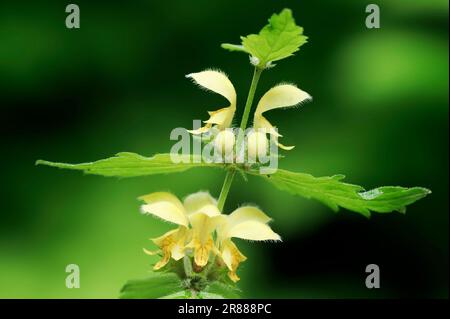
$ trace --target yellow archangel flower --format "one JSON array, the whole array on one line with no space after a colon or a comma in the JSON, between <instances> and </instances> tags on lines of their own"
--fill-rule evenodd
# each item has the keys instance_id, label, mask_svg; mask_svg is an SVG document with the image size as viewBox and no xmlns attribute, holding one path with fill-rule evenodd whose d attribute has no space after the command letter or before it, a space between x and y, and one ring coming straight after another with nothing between
<instances>
[{"instance_id":1,"label":"yellow archangel flower","mask_svg":"<svg viewBox=\"0 0 450 319\"><path fill-rule=\"evenodd\" d=\"M236 271L240 263L246 260L246 258L231 240L231 238L239 238L254 241L279 241L281 240L280 236L276 233L267 225L271 220L269 217L256 207L252 206L244 206L233 211L230 215L226 215L224 222L219 225L217 232L219 247L217 252L229 270L229 278L236 283L239 279L236 273Z\"/></svg>"},{"instance_id":2,"label":"yellow archangel flower","mask_svg":"<svg viewBox=\"0 0 450 319\"><path fill-rule=\"evenodd\" d=\"M220 256L229 271L229 276L234 282L239 280L236 271L240 263L247 259L230 239L237 238L255 241L264 241L268 240L277 241L281 240L279 235L274 232L267 224L271 219L255 206L244 206L237 209L229 215L221 214L217 207L217 201L207 192L198 192L190 195L182 202L173 194L165 192L158 192L139 197L146 203L141 206L141 211L146 214L150 214L169 222L179 225L177 229L172 230L159 237L151 240L159 247L158 251L143 250L149 255L162 254L162 258L154 267L155 271L163 267L172 259L179 260L184 257L189 249L193 249L194 259L195 264L202 267L209 262L210 252ZM217 231L217 240L215 244L212 234Z\"/></svg>"},{"instance_id":3,"label":"yellow archangel flower","mask_svg":"<svg viewBox=\"0 0 450 319\"><path fill-rule=\"evenodd\" d=\"M267 144L266 138L266 133L272 135L277 139L282 136L275 129L273 125L262 115L267 111L279 108L293 107L313 98L309 94L305 92L293 85L289 84L281 84L272 88L265 93L260 100L256 108L254 115L253 125L255 132L249 134L248 141L249 146L255 144L262 148ZM294 146L286 146L280 143L276 142L279 147L285 150L290 150L294 148Z\"/></svg>"},{"instance_id":4,"label":"yellow archangel flower","mask_svg":"<svg viewBox=\"0 0 450 319\"><path fill-rule=\"evenodd\" d=\"M210 118L204 122L206 125L198 129L188 131L193 134L201 134L207 132L214 125L221 131L231 126L235 111L236 111L236 92L234 86L225 74L220 71L210 70L206 70L201 72L188 74L186 77L191 79L202 88L219 94L226 98L230 104L228 107L225 107L218 110L209 112Z\"/></svg>"},{"instance_id":5,"label":"yellow archangel flower","mask_svg":"<svg viewBox=\"0 0 450 319\"><path fill-rule=\"evenodd\" d=\"M159 247L159 251L154 252L144 249L144 252L151 255L161 252L163 257L154 267L155 270L162 268L168 263L171 257L176 260L182 259L185 255L186 248L194 248L194 260L197 265L202 267L206 265L208 261L210 252L213 247L213 242L212 233L220 222L223 217L218 209L216 200L207 192L200 192L189 195L182 203L177 197L170 193L164 192L158 192L142 196L138 199L142 200L146 203L140 207L143 214L150 214L169 222L179 225L178 229L172 230L157 238L151 240ZM188 228L190 224L193 228Z\"/></svg>"},{"instance_id":6,"label":"yellow archangel flower","mask_svg":"<svg viewBox=\"0 0 450 319\"><path fill-rule=\"evenodd\" d=\"M292 107L311 99L311 96L294 85L288 84L281 84L272 88L263 95L258 104L255 111L253 124L255 131L248 134L247 141L250 153L256 154L258 152L267 154L268 144L266 133L275 137L277 146L285 150L291 150L295 146L286 146L278 142L278 138L282 136L262 114L272 109ZM204 122L206 125L198 129L188 131L195 135L204 133L210 130L214 126L220 130L215 141L215 146L226 151L231 151L235 141L235 137L233 133L225 130L231 126L236 108L236 92L233 85L226 75L222 71L208 70L200 72L188 74L187 77L190 78L201 87L219 94L226 98L229 101L230 105L215 111L209 112L210 118Z\"/></svg>"}]
</instances>

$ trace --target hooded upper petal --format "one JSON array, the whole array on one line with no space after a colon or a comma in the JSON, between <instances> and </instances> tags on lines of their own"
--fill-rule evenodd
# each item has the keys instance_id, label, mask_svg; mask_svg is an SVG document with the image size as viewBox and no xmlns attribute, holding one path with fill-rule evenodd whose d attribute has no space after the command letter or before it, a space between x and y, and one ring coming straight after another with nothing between
<instances>
[{"instance_id":1,"label":"hooded upper petal","mask_svg":"<svg viewBox=\"0 0 450 319\"><path fill-rule=\"evenodd\" d=\"M151 214L160 218L167 221L180 225L188 227L189 222L185 210L182 204L177 197L170 193L164 192L156 192L158 193L153 193L139 197L139 198L147 203L141 206L141 211L146 214Z\"/></svg>"},{"instance_id":2,"label":"hooded upper petal","mask_svg":"<svg viewBox=\"0 0 450 319\"><path fill-rule=\"evenodd\" d=\"M234 86L225 74L220 71L210 70L206 70L201 72L188 74L186 77L190 78L201 87L219 94L226 98L230 104L229 106L218 110L209 112L210 118L205 121L206 125L200 129L188 131L194 134L200 134L205 132L211 128L213 124L217 125L220 130L230 126L236 109L236 92Z\"/></svg>"},{"instance_id":3,"label":"hooded upper petal","mask_svg":"<svg viewBox=\"0 0 450 319\"><path fill-rule=\"evenodd\" d=\"M269 217L261 210L257 207L253 206L242 206L232 212L229 216L229 218L230 224L234 225L244 221L252 220L254 221L258 221L262 223L267 223L273 220Z\"/></svg>"},{"instance_id":4,"label":"hooded upper petal","mask_svg":"<svg viewBox=\"0 0 450 319\"><path fill-rule=\"evenodd\" d=\"M294 85L290 84L281 84L272 88L266 92L260 100L258 104L255 112L255 116L260 115L265 112L273 109L291 107L310 99L311 99L311 96Z\"/></svg>"},{"instance_id":5,"label":"hooded upper petal","mask_svg":"<svg viewBox=\"0 0 450 319\"><path fill-rule=\"evenodd\" d=\"M183 201L183 205L185 209L188 214L191 214L200 210L205 206L210 205L217 206L217 200L211 196L209 192L208 192L201 191L196 193L188 195Z\"/></svg>"},{"instance_id":6,"label":"hooded upper petal","mask_svg":"<svg viewBox=\"0 0 450 319\"><path fill-rule=\"evenodd\" d=\"M272 231L272 229L266 224L272 219L258 208L253 206L244 206L237 209L229 215L224 215L224 222L219 224L218 233L220 240L225 240L228 238L238 238L250 240L280 240L279 235Z\"/></svg>"},{"instance_id":7,"label":"hooded upper petal","mask_svg":"<svg viewBox=\"0 0 450 319\"><path fill-rule=\"evenodd\" d=\"M293 107L312 98L309 94L293 85L289 84L281 84L272 88L263 95L258 104L254 114L254 129L264 129L268 133L277 137L283 136L276 131L274 127L262 114L267 111L279 108ZM281 148L289 150L293 148L293 146L285 146L277 142L277 145Z\"/></svg>"},{"instance_id":8,"label":"hooded upper petal","mask_svg":"<svg viewBox=\"0 0 450 319\"><path fill-rule=\"evenodd\" d=\"M230 103L231 105L235 105L236 101L236 94L235 89L233 85L226 75L226 74L220 71L212 70L206 70L201 72L189 74L185 76L192 79L196 82L195 83L204 88L219 94L226 98Z\"/></svg>"},{"instance_id":9,"label":"hooded upper petal","mask_svg":"<svg viewBox=\"0 0 450 319\"><path fill-rule=\"evenodd\" d=\"M276 233L266 224L260 222L254 221L246 221L238 224L232 227L227 234L229 238L238 238L257 241L272 240L276 241L280 241L281 237Z\"/></svg>"}]
</instances>

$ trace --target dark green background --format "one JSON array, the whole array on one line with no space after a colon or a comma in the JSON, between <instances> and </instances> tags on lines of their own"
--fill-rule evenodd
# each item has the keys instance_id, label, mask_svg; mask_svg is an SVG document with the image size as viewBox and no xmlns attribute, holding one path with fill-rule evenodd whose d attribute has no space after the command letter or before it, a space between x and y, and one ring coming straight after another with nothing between
<instances>
[{"instance_id":1,"label":"dark green background","mask_svg":"<svg viewBox=\"0 0 450 319\"><path fill-rule=\"evenodd\" d=\"M448 297L448 1L377 1L381 8L381 30L368 30L364 25L366 1L180 1L76 1L81 10L81 30L65 29L65 1L36 1L20 4L11 0L0 3L0 116L1 146L0 298L115 298L126 279L146 277L154 258L142 254L142 247L151 247L148 238L157 236L172 226L139 214L137 196L155 191L171 191L181 197L199 190L210 190L215 197L219 192L225 173L214 170L195 170L182 174L118 180L35 166L34 161L39 158L67 162L85 162L107 157L119 151L130 151L148 155L170 150L169 132L175 127L191 127L193 119L206 119L208 111L224 105L222 97L199 90L183 75L212 67L222 69L230 76L238 93L238 117L242 111L252 72L246 55L221 50L220 42L237 42L240 35L257 32L272 13L289 6L310 40L294 57L280 62L275 68L264 73L256 94L258 98L270 87L282 81L293 82L313 96L315 100L297 109L271 112L267 117L279 127L285 144L298 146L280 163L281 167L317 175L346 174L348 181L370 188L383 185L422 186L432 189L434 193L410 207L407 214L374 214L371 219L343 210L336 214L317 202L295 197L277 190L256 178L246 183L239 177L235 181L225 208L229 212L243 203L256 203L275 220L271 227L283 236L283 243L251 243L235 240L249 259L240 267L241 286L245 297L348 298ZM377 263L381 269L381 290L369 290L364 286L366 264ZM72 262L81 267L81 289L65 288L65 266Z\"/></svg>"}]
</instances>

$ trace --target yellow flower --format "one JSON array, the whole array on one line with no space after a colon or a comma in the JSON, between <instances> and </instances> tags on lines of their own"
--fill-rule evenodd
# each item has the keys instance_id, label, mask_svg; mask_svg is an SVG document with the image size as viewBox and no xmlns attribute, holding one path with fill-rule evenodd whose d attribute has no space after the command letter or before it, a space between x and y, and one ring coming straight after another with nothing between
<instances>
[{"instance_id":1,"label":"yellow flower","mask_svg":"<svg viewBox=\"0 0 450 319\"><path fill-rule=\"evenodd\" d=\"M157 238L150 239L161 249L158 251L150 251L144 248L144 253L150 255L154 255L160 252L162 253L162 258L159 262L155 264L154 269L157 270L165 266L169 261L171 257L175 260L178 260L184 257L185 242L188 237L189 233L187 227L181 226L177 229L172 230Z\"/></svg>"},{"instance_id":2,"label":"yellow flower","mask_svg":"<svg viewBox=\"0 0 450 319\"><path fill-rule=\"evenodd\" d=\"M217 229L217 233L220 246L218 253L229 270L228 274L230 279L235 282L239 280L236 271L240 263L246 260L246 258L231 240L231 238L238 238L256 241L263 241L268 240L279 241L281 240L280 236L276 233L266 224L272 220L257 207L249 206L244 206L237 209L229 215L222 215L225 217L223 221Z\"/></svg>"},{"instance_id":3,"label":"yellow flower","mask_svg":"<svg viewBox=\"0 0 450 319\"><path fill-rule=\"evenodd\" d=\"M273 109L290 107L295 106L303 102L311 99L311 96L307 93L301 90L295 86L290 84L281 84L272 88L263 95L258 104L254 115L254 119L253 123L254 129L262 129L264 132L274 136L277 138L282 137L275 129L272 125L262 114L265 112ZM277 142L277 144L281 149L290 150L294 148L294 146L286 146Z\"/></svg>"},{"instance_id":4,"label":"yellow flower","mask_svg":"<svg viewBox=\"0 0 450 319\"><path fill-rule=\"evenodd\" d=\"M199 129L188 131L193 134L201 134L206 132L211 129L213 125L219 129L218 138L216 147L229 149L234 143L234 135L230 134L223 136L223 130L230 127L236 110L236 92L233 85L226 75L222 71L207 70L201 72L188 74L187 77L190 78L201 87L219 94L226 98L229 101L230 105L215 111L209 112L210 118L203 122L207 124ZM286 146L278 142L278 138L282 136L263 115L263 113L272 109L292 107L312 98L309 94L290 84L280 84L267 91L260 100L254 114L254 129L263 129L264 135L267 133L274 136L277 140L276 144L281 148L287 150L291 150L295 146ZM254 144L259 140L259 136L253 136L258 132L251 132L248 136L248 141ZM267 153L268 146L263 142L258 142L261 154ZM251 151L257 150L253 147ZM257 156L256 152L253 156Z\"/></svg>"},{"instance_id":5,"label":"yellow flower","mask_svg":"<svg viewBox=\"0 0 450 319\"><path fill-rule=\"evenodd\" d=\"M193 249L194 261L197 266L204 267L208 262L211 253L219 255L228 269L230 279L235 282L239 280L236 271L240 263L247 259L230 239L237 238L255 241L262 241L269 240L278 241L282 239L267 225L271 219L255 206L244 206L237 209L229 215L222 215L217 207L217 202L208 192L197 192L186 197L183 202L171 193L159 192L139 197L146 203L141 206L141 211L146 214L150 214L169 222L179 225L177 229L172 230L159 237L151 240L159 247L159 251L149 251L144 249L145 253L151 255L162 253L162 258L154 267L155 271L163 267L172 259L179 260L185 256L187 249ZM216 248L212 234L216 230L218 247Z\"/></svg>"},{"instance_id":6,"label":"yellow flower","mask_svg":"<svg viewBox=\"0 0 450 319\"><path fill-rule=\"evenodd\" d=\"M216 200L207 192L199 192L188 196L182 203L177 197L170 193L164 192L159 192L139 197L147 204L141 205L141 211L146 214L150 214L172 223L179 225L178 229L172 230L160 237L151 240L160 248L163 257L153 268L158 269L167 264L171 258L178 260L184 257L186 248L194 248L194 260L197 265L202 267L207 264L210 252L213 247L212 233L221 221L223 217L218 209ZM147 254L153 255L157 252L152 252L144 250ZM188 228L190 224L192 229Z\"/></svg>"},{"instance_id":7,"label":"yellow flower","mask_svg":"<svg viewBox=\"0 0 450 319\"><path fill-rule=\"evenodd\" d=\"M199 134L207 132L214 124L221 131L231 126L234 114L236 110L236 92L234 86L225 74L220 71L210 70L206 70L201 72L188 74L186 77L191 79L202 88L212 91L221 95L229 101L230 105L215 111L208 112L211 118L203 122L207 124L206 125L196 130L190 130L189 132L193 134Z\"/></svg>"}]
</instances>

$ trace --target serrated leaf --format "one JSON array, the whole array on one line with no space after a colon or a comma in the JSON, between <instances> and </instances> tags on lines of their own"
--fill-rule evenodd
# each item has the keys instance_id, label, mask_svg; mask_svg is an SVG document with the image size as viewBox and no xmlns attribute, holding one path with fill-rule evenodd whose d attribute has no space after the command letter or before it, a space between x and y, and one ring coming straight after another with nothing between
<instances>
[{"instance_id":1,"label":"serrated leaf","mask_svg":"<svg viewBox=\"0 0 450 319\"><path fill-rule=\"evenodd\" d=\"M404 212L407 206L431 193L428 189L420 187L407 188L396 186L386 186L377 188L367 192L360 186L342 182L344 175L337 175L330 177L315 177L308 174L291 172L286 170L278 169L276 173L269 175L261 175L278 188L303 197L317 199L336 211L341 207L360 213L366 216L370 216L370 211L385 213L395 211ZM121 177L131 177L157 174L181 172L197 167L224 167L224 164L206 163L192 155L183 155L188 162L175 164L171 159L170 154L158 154L152 157L146 157L133 153L122 152L113 157L89 163L75 164L57 163L40 160L35 163L39 165L44 165L66 169L80 170L88 174ZM260 175L258 170L250 170L246 173Z\"/></svg>"},{"instance_id":2,"label":"serrated leaf","mask_svg":"<svg viewBox=\"0 0 450 319\"><path fill-rule=\"evenodd\" d=\"M127 152L121 152L112 157L88 163L74 164L51 162L43 160L38 160L35 165L45 165L64 169L79 170L87 174L92 174L105 176L124 177L132 177L148 175L182 172L195 167L223 167L223 165L217 164L208 164L193 155L176 155L185 160L181 163L174 163L171 158L171 154L157 154L152 157L145 157L138 154Z\"/></svg>"},{"instance_id":3,"label":"serrated leaf","mask_svg":"<svg viewBox=\"0 0 450 319\"><path fill-rule=\"evenodd\" d=\"M336 175L329 177L315 177L308 174L291 172L286 170L278 169L274 174L268 175L261 175L256 171L248 172L254 175L259 175L279 189L308 198L312 198L320 201L328 206L335 211L342 207L369 217L371 211L381 213L387 213L395 211L404 213L407 206L431 193L427 188L417 187L408 188L396 186L388 186L380 187L366 192L361 186L346 183L341 181L346 177L343 175Z\"/></svg>"},{"instance_id":4,"label":"serrated leaf","mask_svg":"<svg viewBox=\"0 0 450 319\"><path fill-rule=\"evenodd\" d=\"M240 291L237 287L233 286L217 281L215 281L208 285L205 291L207 293L219 296L223 298L230 299L235 299L240 298L240 294L239 296ZM212 298L215 299L221 299L219 298Z\"/></svg>"},{"instance_id":5,"label":"serrated leaf","mask_svg":"<svg viewBox=\"0 0 450 319\"><path fill-rule=\"evenodd\" d=\"M149 278L138 280L131 280L126 283L121 290L120 294L120 298L125 299L145 299L166 297L173 294L176 294L183 290L182 283L180 279L176 274L172 273L153 273Z\"/></svg>"},{"instance_id":6,"label":"serrated leaf","mask_svg":"<svg viewBox=\"0 0 450 319\"><path fill-rule=\"evenodd\" d=\"M300 46L307 42L307 37L303 35L303 28L296 25L290 9L284 9L278 14L273 14L268 21L268 25L264 26L258 34L251 34L245 37L241 37L242 45L222 44L223 48L233 51L240 51L245 52L258 59L258 67L265 68L269 63L289 57L299 50Z\"/></svg>"}]
</instances>

